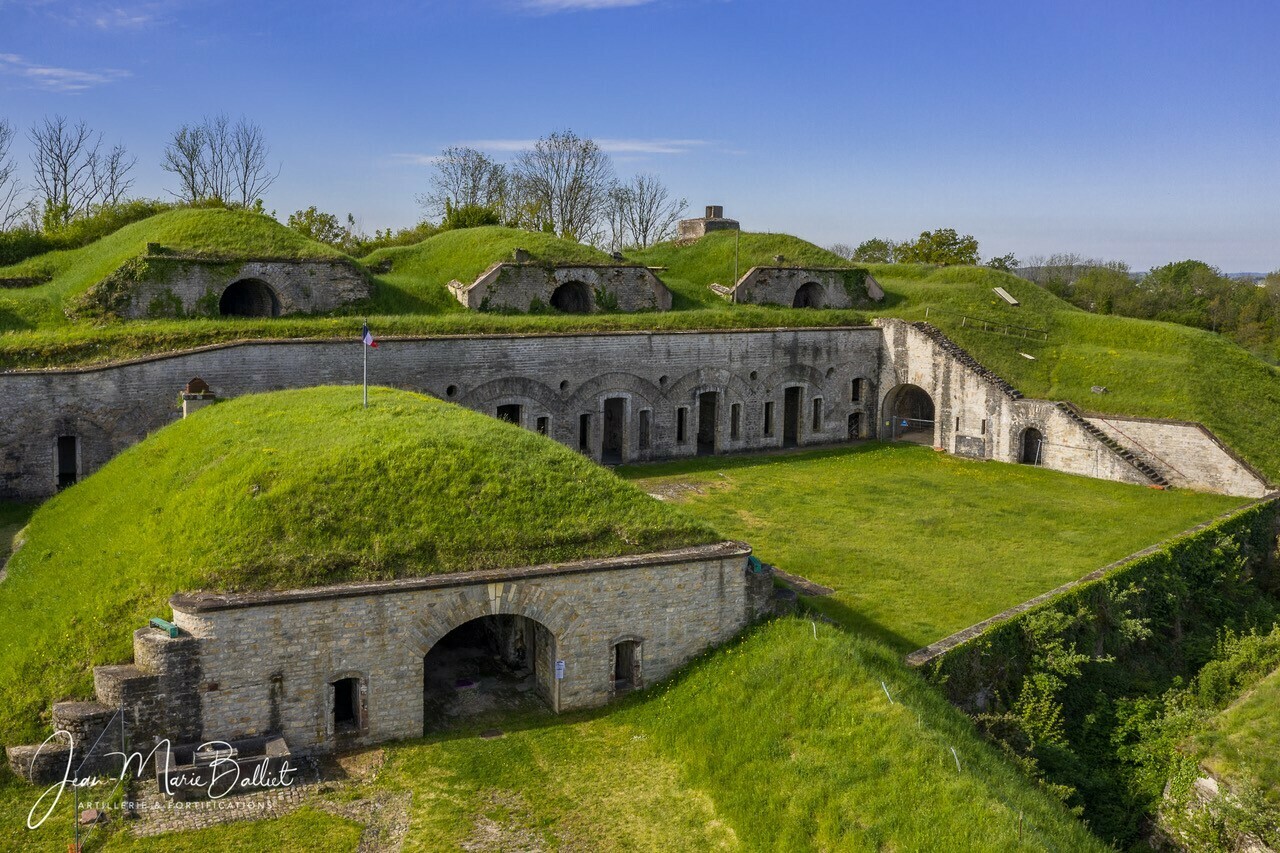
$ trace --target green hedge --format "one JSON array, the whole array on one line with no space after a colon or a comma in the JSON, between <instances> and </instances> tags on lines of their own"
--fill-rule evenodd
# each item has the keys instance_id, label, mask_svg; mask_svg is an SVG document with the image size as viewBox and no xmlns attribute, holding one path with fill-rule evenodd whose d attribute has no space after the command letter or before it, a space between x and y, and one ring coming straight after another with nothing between
<instances>
[{"instance_id":1,"label":"green hedge","mask_svg":"<svg viewBox=\"0 0 1280 853\"><path fill-rule=\"evenodd\" d=\"M1280 585L1276 559L1276 535L1280 525L1280 502L1270 500L1254 504L1167 543L1152 552L1000 624L925 665L924 673L952 702L972 714L986 733L1077 808L1103 838L1125 845L1139 840L1145 817L1157 807L1164 780L1144 775L1129 754L1143 735L1132 727L1133 703L1156 700L1195 677L1220 652L1220 638L1228 631L1268 630L1280 620Z\"/></svg>"}]
</instances>

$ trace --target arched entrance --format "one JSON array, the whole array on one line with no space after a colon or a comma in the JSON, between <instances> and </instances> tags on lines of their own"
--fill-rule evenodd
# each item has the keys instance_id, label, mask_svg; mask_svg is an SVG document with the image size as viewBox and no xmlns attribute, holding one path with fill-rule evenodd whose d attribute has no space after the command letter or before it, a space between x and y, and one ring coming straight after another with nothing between
<instances>
[{"instance_id":1,"label":"arched entrance","mask_svg":"<svg viewBox=\"0 0 1280 853\"><path fill-rule=\"evenodd\" d=\"M580 314L591 313L593 303L591 290L585 283L578 281L569 281L557 287L551 296L550 303L553 308L566 313Z\"/></svg>"},{"instance_id":2,"label":"arched entrance","mask_svg":"<svg viewBox=\"0 0 1280 853\"><path fill-rule=\"evenodd\" d=\"M547 627L533 619L519 615L499 614L471 619L450 631L435 643L424 658L423 687L424 733L447 729L463 719L553 706L555 651L555 637Z\"/></svg>"},{"instance_id":3,"label":"arched entrance","mask_svg":"<svg viewBox=\"0 0 1280 853\"><path fill-rule=\"evenodd\" d=\"M234 282L225 289L219 301L219 311L222 316L257 317L279 317L280 309L279 301L275 293L267 283L258 279L242 279Z\"/></svg>"},{"instance_id":4,"label":"arched entrance","mask_svg":"<svg viewBox=\"0 0 1280 853\"><path fill-rule=\"evenodd\" d=\"M1044 437L1041 431L1033 427L1029 427L1022 433L1020 460L1021 464L1038 465L1043 464Z\"/></svg>"},{"instance_id":5,"label":"arched entrance","mask_svg":"<svg viewBox=\"0 0 1280 853\"><path fill-rule=\"evenodd\" d=\"M793 301L793 308L823 308L823 288L815 282L807 282L797 289Z\"/></svg>"},{"instance_id":6,"label":"arched entrance","mask_svg":"<svg viewBox=\"0 0 1280 853\"><path fill-rule=\"evenodd\" d=\"M883 409L887 423L887 437L891 439L932 445L934 441L935 408L933 400L924 389L912 384L903 384L892 389L886 396Z\"/></svg>"}]
</instances>

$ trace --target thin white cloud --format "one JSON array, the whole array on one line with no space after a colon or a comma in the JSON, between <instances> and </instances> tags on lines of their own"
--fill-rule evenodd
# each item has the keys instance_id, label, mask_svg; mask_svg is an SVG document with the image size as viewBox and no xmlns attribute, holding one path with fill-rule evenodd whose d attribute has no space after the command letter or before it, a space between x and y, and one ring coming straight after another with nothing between
<instances>
[{"instance_id":1,"label":"thin white cloud","mask_svg":"<svg viewBox=\"0 0 1280 853\"><path fill-rule=\"evenodd\" d=\"M422 166L431 166L436 164L441 158L437 155L432 155L417 153L394 153L390 155L392 160L397 163Z\"/></svg>"},{"instance_id":2,"label":"thin white cloud","mask_svg":"<svg viewBox=\"0 0 1280 853\"><path fill-rule=\"evenodd\" d=\"M546 14L571 11L587 11L633 7L650 4L656 0L521 0L520 5L525 10L537 13Z\"/></svg>"},{"instance_id":3,"label":"thin white cloud","mask_svg":"<svg viewBox=\"0 0 1280 853\"><path fill-rule=\"evenodd\" d=\"M128 71L116 69L108 69L100 71L87 71L62 67L48 66L32 63L15 54L0 54L0 73L25 79L34 86L51 91L63 93L77 93L130 76Z\"/></svg>"},{"instance_id":4,"label":"thin white cloud","mask_svg":"<svg viewBox=\"0 0 1280 853\"><path fill-rule=\"evenodd\" d=\"M641 154L648 155L678 155L687 153L693 149L711 144L706 140L694 139L677 139L599 138L594 140L604 152L616 155ZM480 139L458 143L463 146L496 153L512 153L531 148L537 143L536 139Z\"/></svg>"},{"instance_id":5,"label":"thin white cloud","mask_svg":"<svg viewBox=\"0 0 1280 853\"><path fill-rule=\"evenodd\" d=\"M94 12L91 18L93 25L100 29L106 30L129 29L137 29L155 22L156 18L150 8L127 8L116 6L102 8Z\"/></svg>"}]
</instances>

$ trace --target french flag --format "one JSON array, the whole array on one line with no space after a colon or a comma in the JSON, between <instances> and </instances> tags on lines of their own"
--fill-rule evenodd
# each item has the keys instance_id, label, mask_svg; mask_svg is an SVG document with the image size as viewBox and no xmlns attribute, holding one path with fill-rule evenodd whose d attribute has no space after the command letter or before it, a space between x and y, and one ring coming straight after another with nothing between
<instances>
[{"instance_id":1,"label":"french flag","mask_svg":"<svg viewBox=\"0 0 1280 853\"><path fill-rule=\"evenodd\" d=\"M378 345L375 340L367 323L365 323L362 330L362 340L365 345L376 349Z\"/></svg>"}]
</instances>

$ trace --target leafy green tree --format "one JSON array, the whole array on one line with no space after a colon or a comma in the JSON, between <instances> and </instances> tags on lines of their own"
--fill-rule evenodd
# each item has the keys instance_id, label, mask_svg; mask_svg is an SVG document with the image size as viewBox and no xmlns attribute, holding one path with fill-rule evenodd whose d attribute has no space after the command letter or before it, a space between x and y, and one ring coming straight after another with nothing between
<instances>
[{"instance_id":1,"label":"leafy green tree","mask_svg":"<svg viewBox=\"0 0 1280 853\"><path fill-rule=\"evenodd\" d=\"M493 207L477 204L453 205L451 201L445 201L445 214L439 230L453 230L501 224L501 216L499 211Z\"/></svg>"},{"instance_id":2,"label":"leafy green tree","mask_svg":"<svg viewBox=\"0 0 1280 853\"><path fill-rule=\"evenodd\" d=\"M902 243L896 247L894 260L899 263L918 263L944 265L977 265L979 261L979 243L972 235L960 235L952 228L923 232L915 240Z\"/></svg>"},{"instance_id":3,"label":"leafy green tree","mask_svg":"<svg viewBox=\"0 0 1280 853\"><path fill-rule=\"evenodd\" d=\"M1012 272L1019 266L1019 262L1015 255L1011 252L1002 256L994 257L987 261L986 266L991 268L1008 272Z\"/></svg>"},{"instance_id":4,"label":"leafy green tree","mask_svg":"<svg viewBox=\"0 0 1280 853\"><path fill-rule=\"evenodd\" d=\"M895 249L897 244L893 241L880 238L871 238L860 243L852 252L850 256L852 261L866 263L892 263L895 259Z\"/></svg>"},{"instance_id":5,"label":"leafy green tree","mask_svg":"<svg viewBox=\"0 0 1280 853\"><path fill-rule=\"evenodd\" d=\"M343 249L348 248L353 241L352 227L353 217L348 216L348 225L344 226L335 215L320 211L313 205L305 210L300 210L288 216L286 225L313 240Z\"/></svg>"}]
</instances>

